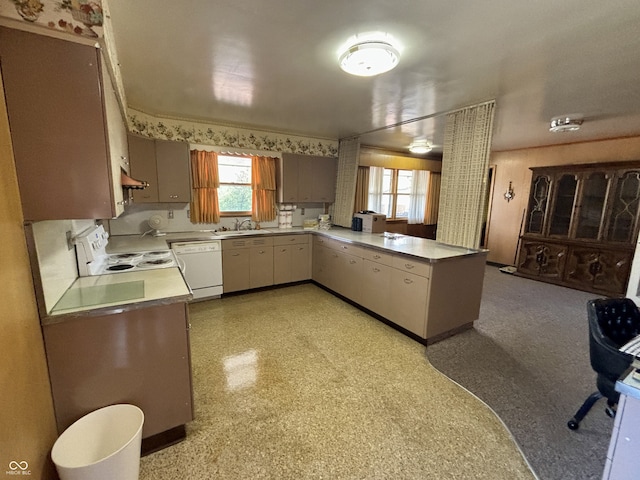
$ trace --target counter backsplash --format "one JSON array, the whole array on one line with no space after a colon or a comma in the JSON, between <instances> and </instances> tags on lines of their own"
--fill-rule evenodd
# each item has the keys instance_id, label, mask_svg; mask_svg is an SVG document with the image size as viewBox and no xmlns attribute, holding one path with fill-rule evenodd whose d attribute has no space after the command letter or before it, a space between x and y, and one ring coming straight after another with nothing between
<instances>
[{"instance_id":1,"label":"counter backsplash","mask_svg":"<svg viewBox=\"0 0 640 480\"><path fill-rule=\"evenodd\" d=\"M233 229L236 218L243 220L249 217L225 217L217 224L192 224L189 219L189 204L164 204L127 205L124 213L116 219L112 219L105 222L111 235L121 235L140 234L150 230L148 223L149 218L153 215L159 215L166 220L166 227L159 230L165 232L183 232L205 230L219 230L223 228ZM304 208L304 214L302 214L303 209L299 207L293 212L293 226L302 226L305 219L317 219L320 214L324 213L322 206L311 208ZM260 222L260 228L278 228L278 219L270 222Z\"/></svg>"}]
</instances>

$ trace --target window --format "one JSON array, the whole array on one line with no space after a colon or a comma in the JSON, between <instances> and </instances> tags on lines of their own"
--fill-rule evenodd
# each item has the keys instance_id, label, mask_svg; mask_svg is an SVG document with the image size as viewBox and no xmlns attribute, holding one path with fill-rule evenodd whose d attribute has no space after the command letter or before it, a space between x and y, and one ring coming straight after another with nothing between
<instances>
[{"instance_id":1,"label":"window","mask_svg":"<svg viewBox=\"0 0 640 480\"><path fill-rule=\"evenodd\" d=\"M251 169L252 161L251 157L218 154L218 165L220 185L218 191L220 214L223 216L228 215L251 214L252 203Z\"/></svg>"},{"instance_id":2,"label":"window","mask_svg":"<svg viewBox=\"0 0 640 480\"><path fill-rule=\"evenodd\" d=\"M412 188L413 172L410 170L388 169L385 168L383 173L382 198L382 211L379 213L385 213L388 219L407 219L409 214L410 197Z\"/></svg>"}]
</instances>

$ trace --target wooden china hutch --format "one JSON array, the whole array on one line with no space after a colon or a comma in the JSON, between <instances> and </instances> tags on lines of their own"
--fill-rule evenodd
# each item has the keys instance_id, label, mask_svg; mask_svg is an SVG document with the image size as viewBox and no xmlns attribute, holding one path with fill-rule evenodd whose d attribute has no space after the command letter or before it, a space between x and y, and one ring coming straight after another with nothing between
<instances>
[{"instance_id":1,"label":"wooden china hutch","mask_svg":"<svg viewBox=\"0 0 640 480\"><path fill-rule=\"evenodd\" d=\"M518 275L582 290L610 296L625 295L639 229L640 199L640 161L600 164L572 165L532 168L532 180L528 207L524 221L524 231L520 238L517 266Z\"/></svg>"}]
</instances>

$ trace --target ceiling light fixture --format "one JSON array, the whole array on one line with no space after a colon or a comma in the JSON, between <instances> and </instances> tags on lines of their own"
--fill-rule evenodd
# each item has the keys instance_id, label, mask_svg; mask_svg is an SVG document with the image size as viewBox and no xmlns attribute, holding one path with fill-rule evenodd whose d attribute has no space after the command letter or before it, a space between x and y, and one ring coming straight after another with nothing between
<instances>
[{"instance_id":1,"label":"ceiling light fixture","mask_svg":"<svg viewBox=\"0 0 640 480\"><path fill-rule=\"evenodd\" d=\"M426 140L417 140L412 143L409 147L409 152L416 154L426 154L432 150L432 145Z\"/></svg>"},{"instance_id":2,"label":"ceiling light fixture","mask_svg":"<svg viewBox=\"0 0 640 480\"><path fill-rule=\"evenodd\" d=\"M564 132L575 131L579 130L581 125L583 122L583 118L573 118L569 116L563 116L561 117L556 117L551 119L549 131L554 132Z\"/></svg>"},{"instance_id":3,"label":"ceiling light fixture","mask_svg":"<svg viewBox=\"0 0 640 480\"><path fill-rule=\"evenodd\" d=\"M355 36L339 50L339 63L341 68L348 73L359 76L374 76L388 71L397 66L400 56L400 51L390 35L384 33L372 32L371 33L361 34Z\"/></svg>"}]
</instances>

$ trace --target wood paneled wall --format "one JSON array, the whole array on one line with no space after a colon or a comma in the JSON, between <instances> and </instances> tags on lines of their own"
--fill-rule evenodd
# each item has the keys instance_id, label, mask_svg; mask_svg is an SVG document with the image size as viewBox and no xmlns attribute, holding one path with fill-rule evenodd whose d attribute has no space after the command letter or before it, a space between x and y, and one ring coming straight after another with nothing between
<instances>
[{"instance_id":1,"label":"wood paneled wall","mask_svg":"<svg viewBox=\"0 0 640 480\"><path fill-rule=\"evenodd\" d=\"M0 472L10 471L10 462L17 462L22 465L26 462L31 479L48 480L58 478L48 455L57 436L48 374L41 331L23 228L23 220L1 78L0 79L0 243L2 247L0 251L0 282L3 290L0 305L0 399Z\"/></svg>"},{"instance_id":2,"label":"wood paneled wall","mask_svg":"<svg viewBox=\"0 0 640 480\"><path fill-rule=\"evenodd\" d=\"M494 263L514 265L523 214L527 207L531 178L531 167L558 165L640 160L640 136L614 139L499 152L492 152L490 164L495 166L495 176L487 247L490 251L487 260ZM508 202L503 197L511 180L515 195L514 199Z\"/></svg>"}]
</instances>

